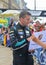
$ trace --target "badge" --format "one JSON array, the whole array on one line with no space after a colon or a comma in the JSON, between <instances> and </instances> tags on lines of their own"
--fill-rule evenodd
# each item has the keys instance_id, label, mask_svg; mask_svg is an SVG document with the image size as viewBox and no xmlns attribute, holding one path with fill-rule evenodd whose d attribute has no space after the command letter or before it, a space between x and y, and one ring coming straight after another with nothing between
<instances>
[{"instance_id":1,"label":"badge","mask_svg":"<svg viewBox=\"0 0 46 65\"><path fill-rule=\"evenodd\" d=\"M29 31L26 30L26 34L29 34Z\"/></svg>"},{"instance_id":2,"label":"badge","mask_svg":"<svg viewBox=\"0 0 46 65\"><path fill-rule=\"evenodd\" d=\"M24 31L21 29L19 29L18 32L20 31Z\"/></svg>"},{"instance_id":3,"label":"badge","mask_svg":"<svg viewBox=\"0 0 46 65\"><path fill-rule=\"evenodd\" d=\"M23 38L23 36L19 36L22 38Z\"/></svg>"},{"instance_id":4,"label":"badge","mask_svg":"<svg viewBox=\"0 0 46 65\"><path fill-rule=\"evenodd\" d=\"M22 34L23 35L25 33L21 32L19 32L17 33L21 35Z\"/></svg>"}]
</instances>

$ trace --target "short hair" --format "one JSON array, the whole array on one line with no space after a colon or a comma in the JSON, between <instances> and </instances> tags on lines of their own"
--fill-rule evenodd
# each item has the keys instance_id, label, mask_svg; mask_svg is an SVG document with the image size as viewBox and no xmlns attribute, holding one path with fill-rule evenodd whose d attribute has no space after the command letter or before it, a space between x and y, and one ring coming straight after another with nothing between
<instances>
[{"instance_id":1,"label":"short hair","mask_svg":"<svg viewBox=\"0 0 46 65\"><path fill-rule=\"evenodd\" d=\"M22 17L23 18L27 15L31 16L31 13L27 11L25 11L25 10L21 12L19 16L20 19Z\"/></svg>"}]
</instances>

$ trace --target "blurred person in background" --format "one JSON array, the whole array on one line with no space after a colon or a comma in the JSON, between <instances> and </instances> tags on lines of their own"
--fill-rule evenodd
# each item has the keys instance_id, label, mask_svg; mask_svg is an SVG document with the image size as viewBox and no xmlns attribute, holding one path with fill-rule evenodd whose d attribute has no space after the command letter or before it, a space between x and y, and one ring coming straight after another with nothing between
<instances>
[{"instance_id":1,"label":"blurred person in background","mask_svg":"<svg viewBox=\"0 0 46 65\"><path fill-rule=\"evenodd\" d=\"M35 32L39 32L40 28L41 25L39 21L37 20L34 25L35 31Z\"/></svg>"},{"instance_id":2,"label":"blurred person in background","mask_svg":"<svg viewBox=\"0 0 46 65\"><path fill-rule=\"evenodd\" d=\"M45 25L43 24L41 24L40 29L39 27L40 31L44 31L45 29Z\"/></svg>"},{"instance_id":3,"label":"blurred person in background","mask_svg":"<svg viewBox=\"0 0 46 65\"><path fill-rule=\"evenodd\" d=\"M2 45L4 40L3 38L5 37L3 37L2 28L0 28L0 45Z\"/></svg>"},{"instance_id":4,"label":"blurred person in background","mask_svg":"<svg viewBox=\"0 0 46 65\"><path fill-rule=\"evenodd\" d=\"M37 19L36 24L37 26L41 26L40 20L39 22Z\"/></svg>"}]
</instances>

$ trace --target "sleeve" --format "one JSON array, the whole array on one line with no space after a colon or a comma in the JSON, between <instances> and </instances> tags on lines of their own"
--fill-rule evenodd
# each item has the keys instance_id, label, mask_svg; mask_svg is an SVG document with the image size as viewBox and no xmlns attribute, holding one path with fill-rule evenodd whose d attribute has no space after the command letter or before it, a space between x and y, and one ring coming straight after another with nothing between
<instances>
[{"instance_id":1,"label":"sleeve","mask_svg":"<svg viewBox=\"0 0 46 65\"><path fill-rule=\"evenodd\" d=\"M14 28L11 28L9 34L10 39L11 43L11 46L16 43L17 39L16 37L16 33L14 32ZM16 30L15 29L15 31L16 31Z\"/></svg>"},{"instance_id":2,"label":"sleeve","mask_svg":"<svg viewBox=\"0 0 46 65\"><path fill-rule=\"evenodd\" d=\"M28 40L24 38L22 39L19 38L18 32L15 26L13 29L13 30L10 31L10 35L11 47L14 49L19 48L25 46L28 41L26 41Z\"/></svg>"}]
</instances>

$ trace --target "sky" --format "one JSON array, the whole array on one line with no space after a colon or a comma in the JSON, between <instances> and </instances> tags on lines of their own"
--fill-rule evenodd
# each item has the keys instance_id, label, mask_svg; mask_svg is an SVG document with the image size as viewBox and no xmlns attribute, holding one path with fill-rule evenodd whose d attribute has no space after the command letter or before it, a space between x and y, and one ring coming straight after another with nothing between
<instances>
[{"instance_id":1,"label":"sky","mask_svg":"<svg viewBox=\"0 0 46 65\"><path fill-rule=\"evenodd\" d=\"M30 9L34 10L35 9L35 5L34 4L36 3L36 10L46 10L46 0L26 0L24 1L28 4L26 6ZM36 1L37 2L35 2L35 1Z\"/></svg>"}]
</instances>

